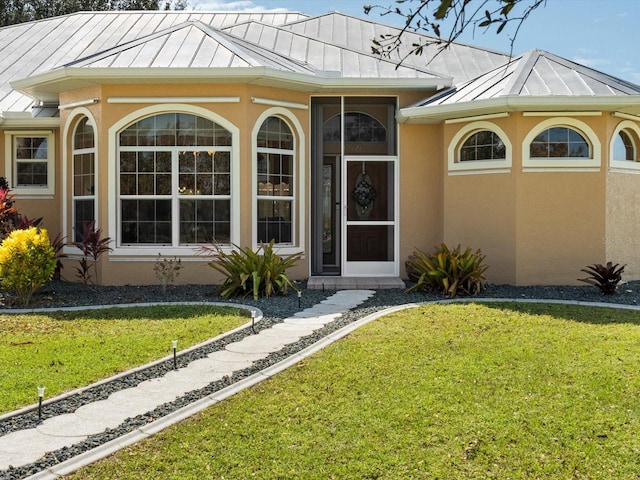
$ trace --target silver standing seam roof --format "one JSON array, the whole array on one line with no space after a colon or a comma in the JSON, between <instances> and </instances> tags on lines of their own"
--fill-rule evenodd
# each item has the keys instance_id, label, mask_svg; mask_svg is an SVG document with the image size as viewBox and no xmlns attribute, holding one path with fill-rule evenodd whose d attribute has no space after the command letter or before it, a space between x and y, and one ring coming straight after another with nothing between
<instances>
[{"instance_id":1,"label":"silver standing seam roof","mask_svg":"<svg viewBox=\"0 0 640 480\"><path fill-rule=\"evenodd\" d=\"M439 92L424 101L400 111L400 120L434 122L453 112L466 111L487 112L507 104L553 98L554 102L574 105L588 97L587 106L594 106L594 98L618 105L623 97L639 111L640 87L548 53L534 50L514 59L506 54L455 42L442 52L437 44L427 45L422 56L406 55L409 44L433 42L435 38L406 31L403 45L394 58L382 59L372 53L372 39L399 32L399 28L335 12L312 17L292 12L141 12L117 12L82 12L29 23L0 28L0 110L5 118L20 111L35 116L50 116L56 109L37 107L33 105L55 106L59 92L66 88L116 81L140 81L156 78L208 81L257 81L262 84L317 91L324 88L361 89L388 88L423 90L426 96Z\"/></svg>"}]
</instances>

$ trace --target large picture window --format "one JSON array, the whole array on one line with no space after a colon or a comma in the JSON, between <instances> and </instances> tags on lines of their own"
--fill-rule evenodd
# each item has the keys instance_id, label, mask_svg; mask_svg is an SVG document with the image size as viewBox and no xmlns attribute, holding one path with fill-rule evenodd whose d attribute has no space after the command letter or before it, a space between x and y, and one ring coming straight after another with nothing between
<instances>
[{"instance_id":1,"label":"large picture window","mask_svg":"<svg viewBox=\"0 0 640 480\"><path fill-rule=\"evenodd\" d=\"M78 124L73 136L72 162L73 170L73 235L74 241L81 241L84 225L95 220L95 196L96 180L95 175L96 155L95 136L94 129L87 117L83 117Z\"/></svg>"},{"instance_id":2,"label":"large picture window","mask_svg":"<svg viewBox=\"0 0 640 480\"><path fill-rule=\"evenodd\" d=\"M231 153L232 136L230 132L213 121L193 114L181 113L164 113L142 119L128 127L119 134L118 194L120 217L119 246L159 245L173 247L210 243L229 244L231 240Z\"/></svg>"},{"instance_id":3,"label":"large picture window","mask_svg":"<svg viewBox=\"0 0 640 480\"><path fill-rule=\"evenodd\" d=\"M293 244L293 227L295 187L295 150L293 133L285 121L278 117L273 116L266 119L262 124L257 135L256 151L257 173L257 243L267 243L273 240L278 244Z\"/></svg>"}]
</instances>

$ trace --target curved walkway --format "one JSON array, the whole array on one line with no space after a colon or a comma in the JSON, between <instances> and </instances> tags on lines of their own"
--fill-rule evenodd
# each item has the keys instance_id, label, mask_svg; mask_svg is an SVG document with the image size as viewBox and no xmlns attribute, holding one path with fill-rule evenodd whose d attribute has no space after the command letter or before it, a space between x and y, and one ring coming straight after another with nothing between
<instances>
[{"instance_id":1,"label":"curved walkway","mask_svg":"<svg viewBox=\"0 0 640 480\"><path fill-rule=\"evenodd\" d=\"M283 321L209 355L205 358L193 361L183 368L171 371L162 377L145 381L135 387L115 392L107 399L84 405L72 413L55 416L45 420L35 428L16 431L0 437L0 474L7 473L11 466L16 468L36 462L47 453L79 443L89 436L117 426L127 419L147 412L153 409L242 369L327 325L348 311L355 308L376 292L369 290L342 290L310 308L300 311ZM640 306L574 301L522 299L488 299L472 298L406 304L384 309L350 324L324 338L320 341L274 365L125 435L26 478L33 480L55 479L71 473L116 451L150 436L282 371L345 336L361 326L389 313L429 303L486 302L558 303L600 307L640 310Z\"/></svg>"},{"instance_id":2,"label":"curved walkway","mask_svg":"<svg viewBox=\"0 0 640 480\"><path fill-rule=\"evenodd\" d=\"M356 307L376 292L369 290L346 290L338 292L310 308L301 311L273 326L226 346L224 350L216 351L201 359L193 361L183 368L167 372L163 377L147 380L134 387L115 392L106 399L83 405L74 412L48 418L34 428L19 430L0 437L0 472L34 463L48 453L83 442L90 436L118 426L127 420L153 410L163 404L173 401L191 391L196 390L250 366L255 362L297 341L330 323L346 312ZM72 472L86 465L153 434L281 371L323 347L326 343L318 344L260 372L129 433L27 478L34 479L54 479ZM324 342L335 341L329 335Z\"/></svg>"}]
</instances>

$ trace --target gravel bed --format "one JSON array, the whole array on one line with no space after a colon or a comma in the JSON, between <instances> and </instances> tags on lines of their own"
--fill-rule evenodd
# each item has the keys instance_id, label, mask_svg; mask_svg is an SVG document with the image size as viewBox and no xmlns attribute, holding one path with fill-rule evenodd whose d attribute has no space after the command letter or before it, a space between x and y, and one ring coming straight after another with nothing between
<instances>
[{"instance_id":1,"label":"gravel bed","mask_svg":"<svg viewBox=\"0 0 640 480\"><path fill-rule=\"evenodd\" d=\"M343 315L327 326L242 370L198 390L193 391L148 413L129 419L118 427L90 437L79 444L50 453L35 463L18 468L12 468L0 472L0 480L19 479L27 477L121 436L277 363L315 343L330 333L372 313L391 306L442 299L435 295L423 293L407 293L402 289L380 291L357 308ZM55 308L72 306L126 304L154 302L192 302L197 301L226 302L257 307L263 311L264 319L255 325L257 331L270 327L297 312L313 305L336 292L317 290L307 290L304 283L298 284L303 293L300 301L295 293L255 301L251 298L225 300L218 296L212 286L169 286L164 296L158 286L86 287L75 284L56 282L49 285L33 299L30 308ZM640 302L640 282L631 282L621 286L616 295L604 296L593 286L552 286L518 287L489 285L482 296L486 298L539 299L613 303L636 305ZM143 381L163 375L173 368L173 359L106 383L89 388L63 399L46 405L43 418L73 412L82 405L107 398L113 392L134 386ZM184 366L253 333L249 327L178 357L178 366ZM31 411L0 421L0 436L14 431L34 427L38 423L37 411ZM8 311L16 307L9 298L3 298L0 310Z\"/></svg>"}]
</instances>

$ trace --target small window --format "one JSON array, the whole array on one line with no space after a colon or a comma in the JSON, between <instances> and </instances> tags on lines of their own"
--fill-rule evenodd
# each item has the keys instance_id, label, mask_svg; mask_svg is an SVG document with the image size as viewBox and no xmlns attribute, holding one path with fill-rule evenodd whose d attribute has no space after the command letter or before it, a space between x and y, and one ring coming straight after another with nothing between
<instances>
[{"instance_id":1,"label":"small window","mask_svg":"<svg viewBox=\"0 0 640 480\"><path fill-rule=\"evenodd\" d=\"M548 118L539 122L525 137L522 143L522 164L524 172L577 171L583 172L592 171L597 171L601 168L602 148L599 138L590 125L584 121L566 116ZM534 116L534 114L528 115L526 111L523 116Z\"/></svg>"},{"instance_id":2,"label":"small window","mask_svg":"<svg viewBox=\"0 0 640 480\"><path fill-rule=\"evenodd\" d=\"M567 127L552 127L538 134L533 140L530 145L530 158L591 158L591 154L589 144L583 136L575 130Z\"/></svg>"},{"instance_id":3,"label":"small window","mask_svg":"<svg viewBox=\"0 0 640 480\"><path fill-rule=\"evenodd\" d=\"M50 195L54 193L54 135L50 132L40 132L10 133L5 134L7 148L6 165L7 176L10 180L11 187L17 192L29 195Z\"/></svg>"},{"instance_id":4,"label":"small window","mask_svg":"<svg viewBox=\"0 0 640 480\"><path fill-rule=\"evenodd\" d=\"M629 133L624 130L618 132L615 138L613 148L613 155L612 159L618 161L636 161L635 146L633 141Z\"/></svg>"},{"instance_id":5,"label":"small window","mask_svg":"<svg viewBox=\"0 0 640 480\"><path fill-rule=\"evenodd\" d=\"M506 148L504 143L500 137L494 132L487 130L483 130L475 133L468 137L460 147L459 156L459 162L494 160L504 160L506 157Z\"/></svg>"},{"instance_id":6,"label":"small window","mask_svg":"<svg viewBox=\"0 0 640 480\"><path fill-rule=\"evenodd\" d=\"M610 145L610 166L613 170L617 170L630 171L628 170L640 171L640 162L638 158L638 145L640 145L640 126L635 121L627 120L623 120L618 125L611 138Z\"/></svg>"},{"instance_id":7,"label":"small window","mask_svg":"<svg viewBox=\"0 0 640 480\"><path fill-rule=\"evenodd\" d=\"M447 151L448 175L485 174L510 173L512 165L512 147L507 135L497 124L487 121L475 121L455 127L459 129L451 138Z\"/></svg>"}]
</instances>

